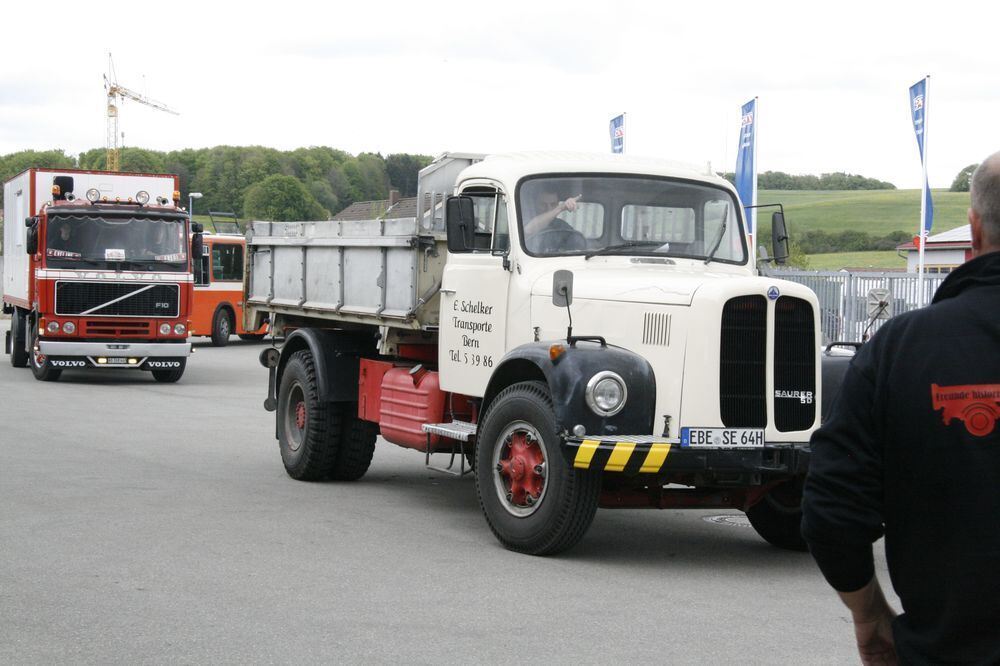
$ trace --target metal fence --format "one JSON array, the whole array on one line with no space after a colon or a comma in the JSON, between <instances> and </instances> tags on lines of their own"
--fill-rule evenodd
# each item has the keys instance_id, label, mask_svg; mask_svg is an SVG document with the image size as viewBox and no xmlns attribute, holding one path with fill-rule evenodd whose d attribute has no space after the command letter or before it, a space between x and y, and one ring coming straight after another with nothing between
<instances>
[{"instance_id":1,"label":"metal fence","mask_svg":"<svg viewBox=\"0 0 1000 666\"><path fill-rule=\"evenodd\" d=\"M821 325L824 342L841 341L861 341L866 331L870 336L884 323L885 319L872 320L870 304L872 290L887 289L889 305L886 309L889 317L918 308L920 289L919 275L915 273L883 272L826 272L791 270L775 270L770 273L775 277L799 283L809 287L817 294L819 301ZM924 274L924 303L929 304L934 294L946 275Z\"/></svg>"}]
</instances>

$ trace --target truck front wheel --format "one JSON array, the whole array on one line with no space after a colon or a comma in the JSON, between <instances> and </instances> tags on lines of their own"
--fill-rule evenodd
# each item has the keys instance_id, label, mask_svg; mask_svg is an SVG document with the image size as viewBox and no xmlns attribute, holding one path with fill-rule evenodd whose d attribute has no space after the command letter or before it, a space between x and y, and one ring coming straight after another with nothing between
<instances>
[{"instance_id":1,"label":"truck front wheel","mask_svg":"<svg viewBox=\"0 0 1000 666\"><path fill-rule=\"evenodd\" d=\"M280 452L286 472L294 479L306 481L324 480L330 477L337 461L340 436L342 425L342 404L328 403L319 401L315 367L312 353L307 350L300 350L291 355L283 372L278 392L277 427Z\"/></svg>"},{"instance_id":2,"label":"truck front wheel","mask_svg":"<svg viewBox=\"0 0 1000 666\"><path fill-rule=\"evenodd\" d=\"M175 383L181 378L185 370L186 364L186 359L181 358L180 361L180 367L175 369L163 370L151 370L154 379L158 382L165 383Z\"/></svg>"},{"instance_id":3,"label":"truck front wheel","mask_svg":"<svg viewBox=\"0 0 1000 666\"><path fill-rule=\"evenodd\" d=\"M600 472L573 469L560 452L554 412L548 387L543 382L525 382L510 386L499 394L487 412L479 430L476 449L476 487L481 508L494 535L508 549L533 555L547 555L566 550L578 542L588 529L595 515L600 491Z\"/></svg>"},{"instance_id":4,"label":"truck front wheel","mask_svg":"<svg viewBox=\"0 0 1000 666\"><path fill-rule=\"evenodd\" d=\"M752 526L759 535L771 544L780 548L797 551L807 551L807 545L801 534L800 527L802 516L801 504L802 492L802 481L789 481L775 487L757 503L747 509L746 514Z\"/></svg>"},{"instance_id":5,"label":"truck front wheel","mask_svg":"<svg viewBox=\"0 0 1000 666\"><path fill-rule=\"evenodd\" d=\"M15 307L11 317L11 323L10 336L11 340L10 361L12 366L18 368L24 368L28 363L29 359L29 355L26 349L26 340L27 318L23 311Z\"/></svg>"},{"instance_id":6,"label":"truck front wheel","mask_svg":"<svg viewBox=\"0 0 1000 666\"><path fill-rule=\"evenodd\" d=\"M28 354L31 367L31 372L39 382L51 382L58 381L61 374L62 376L62 370L58 370L52 367L52 363L46 355L35 349L38 346L36 338L35 344L31 345L31 353Z\"/></svg>"}]
</instances>

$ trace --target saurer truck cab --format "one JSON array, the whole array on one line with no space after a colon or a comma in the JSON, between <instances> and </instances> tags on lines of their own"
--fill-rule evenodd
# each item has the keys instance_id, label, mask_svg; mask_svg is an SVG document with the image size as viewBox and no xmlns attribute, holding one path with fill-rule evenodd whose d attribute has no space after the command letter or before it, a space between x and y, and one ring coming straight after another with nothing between
<instances>
[{"instance_id":1,"label":"saurer truck cab","mask_svg":"<svg viewBox=\"0 0 1000 666\"><path fill-rule=\"evenodd\" d=\"M272 374L265 407L276 410L276 435L285 469L294 479L358 479L369 467L377 432L388 442L430 453L451 453L451 469L463 473L466 457L473 465L480 504L490 528L505 547L533 554L557 553L579 541L599 507L724 507L744 510L760 535L780 547L803 548L798 530L801 481L807 468L809 436L820 421L819 312L815 295L803 286L758 275L748 250L743 208L732 185L719 177L657 161L610 155L521 154L480 157L446 154L420 173L417 217L359 222L253 223L247 280L249 328L266 316L287 342L260 355Z\"/></svg>"},{"instance_id":2,"label":"saurer truck cab","mask_svg":"<svg viewBox=\"0 0 1000 666\"><path fill-rule=\"evenodd\" d=\"M150 371L158 382L175 382L182 376L191 348L187 340L192 284L192 265L188 250L189 222L187 213L178 207L177 176L41 169L29 169L5 183L3 309L11 315L11 327L6 338L6 350L14 367L30 366L36 379L54 382L66 368L126 368Z\"/></svg>"}]
</instances>

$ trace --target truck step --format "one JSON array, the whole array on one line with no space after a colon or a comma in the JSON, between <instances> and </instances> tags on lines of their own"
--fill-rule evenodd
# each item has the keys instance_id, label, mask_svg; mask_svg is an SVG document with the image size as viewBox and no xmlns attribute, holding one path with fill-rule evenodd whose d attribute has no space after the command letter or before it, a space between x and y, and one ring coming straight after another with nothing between
<instances>
[{"instance_id":1,"label":"truck step","mask_svg":"<svg viewBox=\"0 0 1000 666\"><path fill-rule=\"evenodd\" d=\"M470 439L474 439L477 431L477 424L460 421L453 421L449 423L431 424L423 424L422 429L427 437L425 456L425 466L429 469L458 476L463 476L473 471L465 465L467 458L466 446ZM452 441L449 464L445 467L430 465L430 456L432 452L431 438L434 434ZM458 470L452 469L457 456L459 460L459 466Z\"/></svg>"}]
</instances>

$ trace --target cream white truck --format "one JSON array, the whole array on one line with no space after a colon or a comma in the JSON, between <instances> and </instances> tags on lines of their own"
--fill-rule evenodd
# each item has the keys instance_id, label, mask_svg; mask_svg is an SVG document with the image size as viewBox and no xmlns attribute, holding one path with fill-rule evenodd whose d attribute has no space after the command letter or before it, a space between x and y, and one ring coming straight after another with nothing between
<instances>
[{"instance_id":1,"label":"cream white truck","mask_svg":"<svg viewBox=\"0 0 1000 666\"><path fill-rule=\"evenodd\" d=\"M566 549L583 537L598 508L726 507L744 510L762 537L781 548L804 548L798 529L800 489L809 458L808 438L820 421L820 340L817 299L808 288L757 274L748 247L743 208L732 185L714 175L660 161L609 155L534 153L486 156L446 153L421 172L416 214L407 218L383 217L366 221L254 222L248 234L246 327L256 329L267 316L285 345L263 351L260 361L271 369L266 408L276 411L276 435L285 469L296 480L354 480L366 473L379 432L385 441L421 451L429 467L431 453L451 454L448 470L463 474L469 460L486 521L504 547L541 555Z\"/></svg>"}]
</instances>

